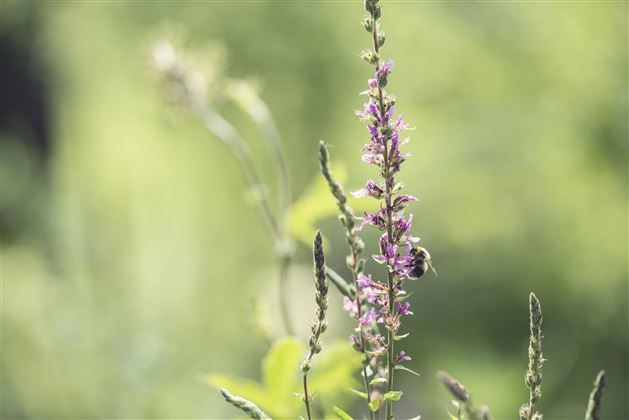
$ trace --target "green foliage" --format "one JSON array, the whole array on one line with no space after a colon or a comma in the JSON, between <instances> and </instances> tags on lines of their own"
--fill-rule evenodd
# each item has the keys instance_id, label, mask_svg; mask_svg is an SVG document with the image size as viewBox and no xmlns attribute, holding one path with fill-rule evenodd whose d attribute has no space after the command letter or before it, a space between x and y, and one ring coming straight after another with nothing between
<instances>
[{"instance_id":1,"label":"green foliage","mask_svg":"<svg viewBox=\"0 0 629 420\"><path fill-rule=\"evenodd\" d=\"M305 191L293 204L290 211L291 216L289 230L291 236L310 247L312 239L316 231L316 223L321 220L336 216L338 212L337 204L330 197L329 188L324 178L317 174ZM368 209L368 204L367 200L359 200L355 199L350 196L347 200L354 210L359 214L363 211ZM338 182L345 184L347 177L347 171L344 166L337 164L333 164L332 169Z\"/></svg>"},{"instance_id":2,"label":"green foliage","mask_svg":"<svg viewBox=\"0 0 629 420\"><path fill-rule=\"evenodd\" d=\"M373 400L369 402L368 406L371 411L374 412L378 411L380 407L380 400L378 399L373 399Z\"/></svg>"},{"instance_id":3,"label":"green foliage","mask_svg":"<svg viewBox=\"0 0 629 420\"><path fill-rule=\"evenodd\" d=\"M339 419L344 420L353 420L353 418L343 410L337 406L334 406L333 408L333 412L337 415Z\"/></svg>"},{"instance_id":4,"label":"green foliage","mask_svg":"<svg viewBox=\"0 0 629 420\"><path fill-rule=\"evenodd\" d=\"M404 392L400 391L391 391L384 394L384 399L386 400L395 401L399 401Z\"/></svg>"},{"instance_id":5,"label":"green foliage","mask_svg":"<svg viewBox=\"0 0 629 420\"><path fill-rule=\"evenodd\" d=\"M298 368L306 349L304 345L300 340L293 338L287 338L274 343L262 362L262 382L260 383L247 379L235 378L229 375L213 374L207 376L207 383L216 388L226 388L231 392L256 404L273 418L298 418L304 408L299 399L294 398L294 394L298 394L302 390ZM357 383L354 376L360 365L359 356L345 343L332 343L321 353L319 358L312 361L315 367L309 375L309 387L319 400L325 404L342 402L344 398L339 398L342 390Z\"/></svg>"},{"instance_id":6,"label":"green foliage","mask_svg":"<svg viewBox=\"0 0 629 420\"><path fill-rule=\"evenodd\" d=\"M396 365L394 369L399 370L405 371L410 373L416 376L420 376L420 374L402 365Z\"/></svg>"}]
</instances>

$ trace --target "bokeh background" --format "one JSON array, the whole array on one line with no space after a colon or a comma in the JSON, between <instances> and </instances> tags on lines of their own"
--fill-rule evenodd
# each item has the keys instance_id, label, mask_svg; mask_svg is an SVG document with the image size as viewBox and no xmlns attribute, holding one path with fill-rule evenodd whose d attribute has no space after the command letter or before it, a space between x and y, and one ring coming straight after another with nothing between
<instances>
[{"instance_id":1,"label":"bokeh background","mask_svg":"<svg viewBox=\"0 0 629 420\"><path fill-rule=\"evenodd\" d=\"M151 42L176 28L196 49L221 48L227 76L257 78L285 142L296 200L311 198L318 175L317 140L330 142L337 171L346 173L346 188L357 189L374 171L360 162L360 146L367 140L366 129L354 116L371 69L357 58L370 39L359 23L363 13L360 1L306 2L49 2L3 1L1 7L1 112L2 418L224 418L238 415L202 378L213 371L259 380L261 359L269 347L254 320L253 298L264 308L277 308L276 259L265 229L250 202L239 168L226 149L189 111L167 103L147 63ZM527 295L534 290L543 303L546 359L542 410L548 419L582 419L592 380L600 367L610 374L602 413L605 419L628 419L627 160L627 2L384 2L383 25L388 37L383 54L397 61L389 86L407 120L417 127L407 148L415 154L401 173L409 192L421 198L414 207L416 232L431 252L440 273L412 284L415 317L407 318L404 329L413 333L404 345L420 378L399 375L398 385L406 392L396 411L400 417L445 418L450 399L435 378L436 370L445 369L471 388L476 401L488 404L496 418L514 418L528 394L522 379L527 361ZM289 286L292 319L304 339L314 309L309 248L298 241ZM326 234L330 265L344 273L344 235L333 212L302 215ZM273 194L273 166L251 120L226 104L224 114L246 136ZM345 340L352 328L334 293L327 341ZM283 334L275 310L264 316L274 338ZM376 233L365 232L369 252L375 250ZM300 219L297 229L311 228Z\"/></svg>"}]
</instances>

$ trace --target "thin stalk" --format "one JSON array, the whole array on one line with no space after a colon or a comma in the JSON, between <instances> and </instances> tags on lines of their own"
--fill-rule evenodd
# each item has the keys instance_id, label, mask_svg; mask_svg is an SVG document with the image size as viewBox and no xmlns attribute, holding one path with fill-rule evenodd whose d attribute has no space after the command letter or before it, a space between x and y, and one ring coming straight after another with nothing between
<instances>
[{"instance_id":1,"label":"thin stalk","mask_svg":"<svg viewBox=\"0 0 629 420\"><path fill-rule=\"evenodd\" d=\"M267 195L261 177L256 168L249 148L244 140L232 124L211 108L199 101L195 101L192 106L195 111L207 129L227 145L238 162L241 171L249 188L255 195L259 213L272 238L275 247L281 255L279 282L279 292L280 296L279 303L282 322L288 335L293 335L293 330L290 319L286 294L286 284L292 255L289 249L286 231L286 221L279 222L273 211Z\"/></svg>"},{"instance_id":2,"label":"thin stalk","mask_svg":"<svg viewBox=\"0 0 629 420\"><path fill-rule=\"evenodd\" d=\"M290 265L291 264L292 254L286 254L281 257L280 268L279 294L281 317L284 328L288 335L294 335L294 330L290 318L286 290Z\"/></svg>"},{"instance_id":3,"label":"thin stalk","mask_svg":"<svg viewBox=\"0 0 629 420\"><path fill-rule=\"evenodd\" d=\"M255 100L246 109L256 123L257 123L264 138L267 143L272 154L277 163L278 183L280 194L280 204L286 217L292 200L290 171L289 170L288 163L277 126L267 105L262 99L256 96Z\"/></svg>"},{"instance_id":4,"label":"thin stalk","mask_svg":"<svg viewBox=\"0 0 629 420\"><path fill-rule=\"evenodd\" d=\"M303 381L304 397L304 401L307 413L308 420L311 420L310 404L308 391L307 382L307 373L303 374Z\"/></svg>"}]
</instances>

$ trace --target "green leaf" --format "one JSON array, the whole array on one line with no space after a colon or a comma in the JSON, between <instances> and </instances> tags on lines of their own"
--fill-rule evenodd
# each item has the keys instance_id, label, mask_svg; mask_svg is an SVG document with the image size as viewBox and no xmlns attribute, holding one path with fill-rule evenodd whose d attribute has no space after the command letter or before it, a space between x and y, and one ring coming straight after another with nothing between
<instances>
[{"instance_id":1,"label":"green leaf","mask_svg":"<svg viewBox=\"0 0 629 420\"><path fill-rule=\"evenodd\" d=\"M337 288L341 294L350 298L351 299L355 299L356 295L356 292L353 286L350 285L350 284L331 268L326 266L326 276L330 282L332 282Z\"/></svg>"},{"instance_id":2,"label":"green leaf","mask_svg":"<svg viewBox=\"0 0 629 420\"><path fill-rule=\"evenodd\" d=\"M225 388L238 395L256 404L273 418L297 418L304 405L297 398L292 397L293 393L301 390L297 367L306 349L300 340L293 338L287 338L274 343L263 360L262 372L263 384L247 379L234 378L228 375L214 374L206 376L207 383L216 388Z\"/></svg>"},{"instance_id":3,"label":"green leaf","mask_svg":"<svg viewBox=\"0 0 629 420\"><path fill-rule=\"evenodd\" d=\"M420 376L420 374L402 365L396 365L394 368L394 369L401 370L408 372L414 374L412 375Z\"/></svg>"},{"instance_id":4,"label":"green leaf","mask_svg":"<svg viewBox=\"0 0 629 420\"><path fill-rule=\"evenodd\" d=\"M450 418L450 420L459 420L461 419L457 416L452 414L451 412L447 411L448 414Z\"/></svg>"},{"instance_id":5,"label":"green leaf","mask_svg":"<svg viewBox=\"0 0 629 420\"><path fill-rule=\"evenodd\" d=\"M399 401L404 392L400 391L391 391L384 394L384 399L387 400L395 401Z\"/></svg>"},{"instance_id":6,"label":"green leaf","mask_svg":"<svg viewBox=\"0 0 629 420\"><path fill-rule=\"evenodd\" d=\"M371 411L374 412L378 411L378 410L380 407L380 401L379 399L375 399L370 402L369 402L368 406Z\"/></svg>"},{"instance_id":7,"label":"green leaf","mask_svg":"<svg viewBox=\"0 0 629 420\"><path fill-rule=\"evenodd\" d=\"M410 298L414 293L415 292L411 292L409 293L398 297L397 296L395 300L399 302L402 302Z\"/></svg>"},{"instance_id":8,"label":"green leaf","mask_svg":"<svg viewBox=\"0 0 629 420\"><path fill-rule=\"evenodd\" d=\"M298 418L303 411L303 404L299 398L303 391L298 367L306 350L302 341L295 338L288 338L275 342L263 360L262 373L263 383L258 383L248 379L244 379L219 374L207 375L206 380L212 387L228 389L255 404L272 418ZM351 401L349 393L344 392L348 387L357 386L358 382L355 374L361 366L360 355L344 342L330 343L319 356L313 360L313 366L308 379L312 397L317 396L326 401L333 400L338 404Z\"/></svg>"},{"instance_id":9,"label":"green leaf","mask_svg":"<svg viewBox=\"0 0 629 420\"><path fill-rule=\"evenodd\" d=\"M298 366L305 351L304 345L300 341L291 338L278 341L269 351L263 360L262 365L262 370L263 380L268 389L272 389L279 396L286 397L292 393L298 385L298 376L296 366Z\"/></svg>"},{"instance_id":10,"label":"green leaf","mask_svg":"<svg viewBox=\"0 0 629 420\"><path fill-rule=\"evenodd\" d=\"M312 245L312 238L315 234L317 221L318 221L338 215L338 209L334 198L331 194L328 186L323 176L318 173L309 186L306 188L305 193L296 200L291 207L290 212L290 223L289 230L292 237L300 241L309 247ZM361 214L365 211L369 211L376 208L376 204L369 205L371 200L364 200L356 199L350 196L347 200L354 210L356 214ZM335 164L331 166L337 180L341 185L347 178L347 171L344 167Z\"/></svg>"},{"instance_id":11,"label":"green leaf","mask_svg":"<svg viewBox=\"0 0 629 420\"><path fill-rule=\"evenodd\" d=\"M379 383L387 383L387 380L388 379L380 377L382 378L377 378L370 381L370 385L378 384Z\"/></svg>"},{"instance_id":12,"label":"green leaf","mask_svg":"<svg viewBox=\"0 0 629 420\"><path fill-rule=\"evenodd\" d=\"M313 362L313 367L309 374L309 389L319 393L322 400L327 401L333 401L339 405L346 401L349 402L349 396L343 391L349 387L354 387L358 385L358 381L355 374L360 369L361 365L360 353L356 352L353 348L343 341L329 344L325 346L323 352L318 355ZM339 398L340 395L347 395L345 401Z\"/></svg>"},{"instance_id":13,"label":"green leaf","mask_svg":"<svg viewBox=\"0 0 629 420\"><path fill-rule=\"evenodd\" d=\"M409 333L405 333L407 334L399 335L394 336L394 340L397 341L399 341L409 336L411 334Z\"/></svg>"},{"instance_id":14,"label":"green leaf","mask_svg":"<svg viewBox=\"0 0 629 420\"><path fill-rule=\"evenodd\" d=\"M419 415L410 419L408 420L420 420L421 418L421 416Z\"/></svg>"},{"instance_id":15,"label":"green leaf","mask_svg":"<svg viewBox=\"0 0 629 420\"><path fill-rule=\"evenodd\" d=\"M368 395L364 392L356 390L352 388L348 388L349 390L350 391L356 395L366 400L368 399Z\"/></svg>"},{"instance_id":16,"label":"green leaf","mask_svg":"<svg viewBox=\"0 0 629 420\"><path fill-rule=\"evenodd\" d=\"M342 420L354 420L352 417L343 410L340 408L336 406L334 406L333 409L334 413Z\"/></svg>"}]
</instances>

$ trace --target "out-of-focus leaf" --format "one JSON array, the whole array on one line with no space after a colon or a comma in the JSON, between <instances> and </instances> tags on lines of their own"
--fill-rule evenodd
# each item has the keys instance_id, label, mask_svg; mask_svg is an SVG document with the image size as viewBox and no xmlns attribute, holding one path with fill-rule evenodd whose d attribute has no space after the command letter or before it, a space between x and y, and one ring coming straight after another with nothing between
<instances>
[{"instance_id":1,"label":"out-of-focus leaf","mask_svg":"<svg viewBox=\"0 0 629 420\"><path fill-rule=\"evenodd\" d=\"M368 397L368 396L365 392L359 391L355 389L351 388L349 388L349 391L358 396L366 400Z\"/></svg>"},{"instance_id":2,"label":"out-of-focus leaf","mask_svg":"<svg viewBox=\"0 0 629 420\"><path fill-rule=\"evenodd\" d=\"M384 394L384 399L386 400L399 401L404 392L401 391L391 391Z\"/></svg>"},{"instance_id":3,"label":"out-of-focus leaf","mask_svg":"<svg viewBox=\"0 0 629 420\"><path fill-rule=\"evenodd\" d=\"M334 406L333 409L334 413L342 420L353 420L353 418L343 410L340 408L336 406Z\"/></svg>"},{"instance_id":4,"label":"out-of-focus leaf","mask_svg":"<svg viewBox=\"0 0 629 420\"><path fill-rule=\"evenodd\" d=\"M273 418L298 418L304 407L301 399L293 396L301 397L302 387L299 377L299 364L306 350L302 342L294 338L287 338L274 343L262 362L262 384L250 380L235 378L225 375L208 375L208 384L218 388L224 388L256 404ZM360 355L344 343L327 344L322 353L313 362L313 367L309 375L309 387L312 399L315 395L324 401L337 402L343 399L343 391L348 387L355 386L357 382L355 375L360 366Z\"/></svg>"},{"instance_id":5,"label":"out-of-focus leaf","mask_svg":"<svg viewBox=\"0 0 629 420\"><path fill-rule=\"evenodd\" d=\"M278 398L284 399L289 397L298 386L298 369L299 363L305 352L305 347L299 340L288 338L277 342L269 351L262 362L263 370L263 380L266 386L276 394Z\"/></svg>"},{"instance_id":6,"label":"out-of-focus leaf","mask_svg":"<svg viewBox=\"0 0 629 420\"><path fill-rule=\"evenodd\" d=\"M378 399L374 399L368 404L369 408L372 412L377 412L380 407L380 400Z\"/></svg>"},{"instance_id":7,"label":"out-of-focus leaf","mask_svg":"<svg viewBox=\"0 0 629 420\"><path fill-rule=\"evenodd\" d=\"M234 378L227 375L217 374L207 375L207 383L213 387L219 389L224 388L235 394L249 400L254 401L265 409L269 408L264 404L268 397L265 387L254 381L246 379Z\"/></svg>"},{"instance_id":8,"label":"out-of-focus leaf","mask_svg":"<svg viewBox=\"0 0 629 420\"><path fill-rule=\"evenodd\" d=\"M358 384L355 373L361 367L360 355L344 342L332 343L324 346L323 350L313 362L313 367L309 376L309 388L314 392L318 392L322 400L337 403L343 400L338 397L343 395L343 390Z\"/></svg>"},{"instance_id":9,"label":"out-of-focus leaf","mask_svg":"<svg viewBox=\"0 0 629 420\"><path fill-rule=\"evenodd\" d=\"M298 370L299 362L305 351L305 348L301 341L293 338L287 338L274 343L262 362L263 378L262 384L246 379L233 378L227 375L214 374L207 377L208 384L217 388L224 388L256 404L273 418L294 418L298 416L303 404L297 399L292 397L293 393L300 390L300 385L298 379Z\"/></svg>"},{"instance_id":10,"label":"out-of-focus leaf","mask_svg":"<svg viewBox=\"0 0 629 420\"><path fill-rule=\"evenodd\" d=\"M372 385L380 383L387 383L387 380L388 379L380 377L382 378L377 378L370 381L371 386Z\"/></svg>"},{"instance_id":11,"label":"out-of-focus leaf","mask_svg":"<svg viewBox=\"0 0 629 420\"><path fill-rule=\"evenodd\" d=\"M292 205L290 211L290 222L289 231L291 236L309 246L316 231L315 227L318 221L338 215L338 209L335 201L323 176L318 173L306 190ZM347 186L344 185L348 198L348 202L358 216L367 210L376 206L375 201L371 200L362 200L354 199L349 192ZM333 164L332 167L335 177L339 183L343 184L347 178L347 170L342 166ZM315 155L313 149L313 159Z\"/></svg>"},{"instance_id":12,"label":"out-of-focus leaf","mask_svg":"<svg viewBox=\"0 0 629 420\"><path fill-rule=\"evenodd\" d=\"M341 276L332 269L326 266L326 276L330 282L334 284L341 294L350 298L351 299L355 299L356 293L355 288L351 285Z\"/></svg>"},{"instance_id":13,"label":"out-of-focus leaf","mask_svg":"<svg viewBox=\"0 0 629 420\"><path fill-rule=\"evenodd\" d=\"M402 365L396 365L394 369L401 370L408 372L414 374L412 375L420 376L420 374Z\"/></svg>"},{"instance_id":14,"label":"out-of-focus leaf","mask_svg":"<svg viewBox=\"0 0 629 420\"><path fill-rule=\"evenodd\" d=\"M405 333L407 334L399 335L394 336L394 340L397 341L399 341L409 336L411 334L409 333Z\"/></svg>"}]
</instances>

